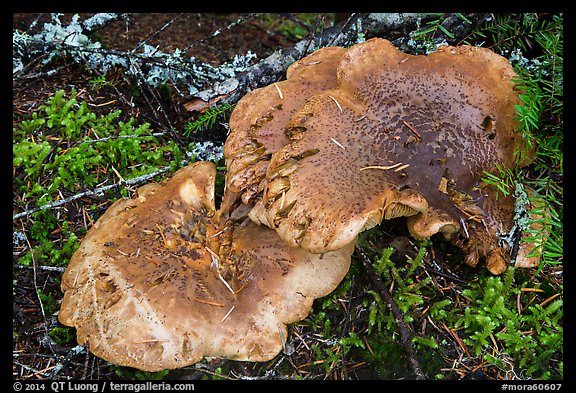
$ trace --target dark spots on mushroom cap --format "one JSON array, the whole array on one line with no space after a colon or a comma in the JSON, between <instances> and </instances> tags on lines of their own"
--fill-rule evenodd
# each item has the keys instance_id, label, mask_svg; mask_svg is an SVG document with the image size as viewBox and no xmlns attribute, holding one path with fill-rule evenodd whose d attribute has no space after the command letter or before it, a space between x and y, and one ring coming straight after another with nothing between
<instances>
[{"instance_id":1,"label":"dark spots on mushroom cap","mask_svg":"<svg viewBox=\"0 0 576 393\"><path fill-rule=\"evenodd\" d=\"M460 226L460 219L469 220L466 209L472 209L471 204L464 205L455 203L450 190L474 200L478 210L491 217L488 221L506 221L510 218L485 200L489 197L476 187L480 178L498 163L512 164L513 152L520 143L519 136L514 132L513 103L520 103L511 81L514 74L508 63L489 50L465 47L445 48L428 56L408 56L398 51L387 40L373 39L348 49L339 66L337 87L311 97L292 118L288 128L305 128L291 143L272 155L268 175L284 165L285 160L311 148L319 152L313 156L301 158L287 175L291 189L283 196L284 203L294 204L288 213L277 217L274 224L282 238L288 241L295 235L299 245L321 253L320 244L336 248L330 239L341 239L342 231L349 230L351 223L365 219L373 220L384 204L394 204L400 188L410 187L420 194L431 207L448 215L447 224L439 225L447 233ZM279 207L277 199L265 206L273 216ZM306 213L312 221L302 233L301 221ZM447 169L452 175L448 190L445 175ZM472 232L485 230L472 224ZM311 240L316 236L322 237L322 241ZM368 167L390 168L362 170Z\"/></svg>"}]
</instances>

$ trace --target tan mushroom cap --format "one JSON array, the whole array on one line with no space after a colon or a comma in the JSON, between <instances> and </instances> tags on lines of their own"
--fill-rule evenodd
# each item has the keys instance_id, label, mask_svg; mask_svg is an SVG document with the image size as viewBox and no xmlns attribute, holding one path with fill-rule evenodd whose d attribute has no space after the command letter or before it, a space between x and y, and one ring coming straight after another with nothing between
<instances>
[{"instance_id":1,"label":"tan mushroom cap","mask_svg":"<svg viewBox=\"0 0 576 393\"><path fill-rule=\"evenodd\" d=\"M312 95L336 86L336 68L346 48L338 47L325 47L291 64L287 70L287 79L250 92L238 102L230 118L230 133L224 145L224 153L227 164L227 190L234 193L241 193L244 203L248 203L259 191L258 187L266 172L270 155L290 142L290 135L285 134L285 128L289 120L296 110Z\"/></svg>"},{"instance_id":2,"label":"tan mushroom cap","mask_svg":"<svg viewBox=\"0 0 576 393\"><path fill-rule=\"evenodd\" d=\"M219 357L239 360L262 361L271 359L282 350L283 340L287 339L286 324L302 319L307 315L314 299L332 291L348 272L353 246L323 255L315 255L285 245L271 229L251 223L239 224L229 221L218 226L211 218L215 217L214 196L215 164L202 162L189 165L179 171L165 184L149 184L138 189L138 198L116 201L89 231L71 260L62 280L63 299L59 315L60 323L76 327L78 341L96 355L115 364L153 371L182 367L196 362L205 357Z\"/></svg>"},{"instance_id":3,"label":"tan mushroom cap","mask_svg":"<svg viewBox=\"0 0 576 393\"><path fill-rule=\"evenodd\" d=\"M299 138L272 155L262 199L250 214L252 219L276 229L281 238L293 246L300 246L311 252L323 252L337 249L354 240L360 231L378 223L384 218L410 215L409 228L414 236L425 237L440 232L457 241L469 252L476 252L479 247L475 238L488 236L492 248L480 250L480 257L497 250L497 233L512 226L511 206L501 207L479 182L485 171L495 171L496 163L509 168L516 165L514 151L523 147L522 137L515 132L515 105L520 104L512 79L515 75L507 60L487 49L467 46L441 47L433 54L415 56L402 53L386 40L375 38L348 48L337 69L337 87L312 96L291 119L287 130L300 134Z\"/></svg>"}]
</instances>

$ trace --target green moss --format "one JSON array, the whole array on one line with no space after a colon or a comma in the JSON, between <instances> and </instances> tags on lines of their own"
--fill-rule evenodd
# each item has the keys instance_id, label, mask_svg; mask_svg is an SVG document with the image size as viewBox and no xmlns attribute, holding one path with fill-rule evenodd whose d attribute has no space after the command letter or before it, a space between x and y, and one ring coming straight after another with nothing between
<instances>
[{"instance_id":1,"label":"green moss","mask_svg":"<svg viewBox=\"0 0 576 393\"><path fill-rule=\"evenodd\" d=\"M528 287L528 283L524 282L519 286L512 286L515 270L510 267L504 277L481 277L477 282L469 285L461 294L470 300L465 307L453 309L447 319L453 328L463 328L459 333L472 354L483 357L487 361L503 367L495 353L512 358L517 369L522 370L525 377L542 379L555 378L563 378L559 366L562 362L563 350L563 301L559 299L547 305L531 304L518 313L518 297L522 295L521 288ZM494 348L494 341L499 345Z\"/></svg>"},{"instance_id":2,"label":"green moss","mask_svg":"<svg viewBox=\"0 0 576 393\"><path fill-rule=\"evenodd\" d=\"M468 38L470 44L474 44L477 39L496 52L508 57L518 75L516 81L522 105L516 105L516 119L519 125L517 130L525 138L528 149L520 149L516 154L518 159L522 159L526 150L535 149L536 155L530 167L519 171L486 175L485 181L496 186L504 194L512 192L519 185L536 191L528 196L529 201L534 207L523 213L536 214L541 218L534 219L530 218L528 224L538 220L547 230L527 231L531 237L525 241L541 243L534 249L531 256L541 256L541 267L560 264L563 256L563 186L563 14L497 14L486 24L478 27Z\"/></svg>"},{"instance_id":3,"label":"green moss","mask_svg":"<svg viewBox=\"0 0 576 393\"><path fill-rule=\"evenodd\" d=\"M153 136L149 123L137 124L134 118L120 122L121 111L112 111L106 114L97 115L90 111L86 103L77 101L73 88L68 97L63 90L59 90L25 120L13 130L13 143L14 189L21 197L14 201L27 210L34 205L41 206L67 195L93 188L100 184L118 182L120 176L126 180L169 166L174 171L180 168L184 154L173 140L163 141ZM60 213L50 210L44 210L29 215L29 239L32 249L19 258L19 264L30 266L33 258L38 265L65 266L79 244L78 238L87 231L83 226L73 227ZM122 188L120 193L127 196L127 191ZM91 212L91 220L99 218ZM112 200L118 197L109 194L108 198Z\"/></svg>"},{"instance_id":4,"label":"green moss","mask_svg":"<svg viewBox=\"0 0 576 393\"><path fill-rule=\"evenodd\" d=\"M81 230L74 232L70 230L68 222L59 220L49 211L39 211L30 216L31 223L29 236L32 244L32 250L26 253L19 259L19 263L25 266L31 266L33 259L38 265L55 266L65 266L79 245L78 236L82 235L85 231Z\"/></svg>"},{"instance_id":5,"label":"green moss","mask_svg":"<svg viewBox=\"0 0 576 393\"><path fill-rule=\"evenodd\" d=\"M57 326L49 331L49 336L53 339L56 344L61 346L75 342L76 336L76 331L74 328L65 326Z\"/></svg>"},{"instance_id":6,"label":"green moss","mask_svg":"<svg viewBox=\"0 0 576 393\"><path fill-rule=\"evenodd\" d=\"M484 272L480 273L476 279L459 287L459 298L457 302L438 291L431 278L424 270L428 253L427 248L421 247L416 257L399 264L391 259L395 252L394 248L385 248L373 257L373 265L387 288L392 288L391 293L411 331L416 357L426 375L437 379L459 377L447 371L452 367L450 360L458 357L453 348L460 348L457 343L446 339L446 330L438 329L442 326L457 333L471 358L466 361L484 364L484 371L493 366L496 371L513 372L525 378L556 379L563 377L563 301L559 298L543 305L538 304L558 293L563 288L553 287L545 283L535 289L521 290L534 287L522 270L511 268L502 276L492 276ZM373 366L380 378L395 378L412 375L397 323L390 309L377 291L368 290L361 301L363 311L360 317L368 325L366 333L350 333L338 342L347 346L346 351L352 349ZM327 311L325 305L329 303L324 299L322 309L309 318L317 322L314 326L320 331L326 328ZM323 331L323 337L338 336L338 327L328 326L329 331ZM523 293L542 293L540 302L528 300ZM330 359L329 353L316 352L323 359ZM421 328L424 324L429 325L427 329ZM342 283L343 288L350 284Z\"/></svg>"},{"instance_id":7,"label":"green moss","mask_svg":"<svg viewBox=\"0 0 576 393\"><path fill-rule=\"evenodd\" d=\"M171 370L166 370L155 372L147 372L127 367L123 367L114 365L111 365L110 367L112 371L116 374L118 378L125 380L161 380L165 378L170 371Z\"/></svg>"},{"instance_id":8,"label":"green moss","mask_svg":"<svg viewBox=\"0 0 576 393\"><path fill-rule=\"evenodd\" d=\"M15 190L21 192L24 200L31 198L39 205L49 203L63 191L73 192L95 186L107 180L118 181L118 175L126 180L152 172L169 164L174 170L179 167L183 154L177 144L172 140L162 141L151 135L150 125L146 123L137 126L133 117L126 122L118 121L122 111L113 111L107 114L98 116L89 110L85 102L79 103L74 97L76 93L72 88L71 98L66 98L63 90L59 90L27 120L23 121L13 132L13 164L16 175L14 181Z\"/></svg>"}]
</instances>

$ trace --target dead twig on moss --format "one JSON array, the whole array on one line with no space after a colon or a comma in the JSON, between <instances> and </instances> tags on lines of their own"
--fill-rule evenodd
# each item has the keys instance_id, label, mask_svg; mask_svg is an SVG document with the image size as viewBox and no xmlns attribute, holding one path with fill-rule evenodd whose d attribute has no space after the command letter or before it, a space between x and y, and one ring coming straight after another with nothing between
<instances>
[{"instance_id":1,"label":"dead twig on moss","mask_svg":"<svg viewBox=\"0 0 576 393\"><path fill-rule=\"evenodd\" d=\"M364 252L357 246L355 253L360 256L360 258L366 270L370 280L386 303L387 303L390 308L401 333L402 344L408 356L410 365L417 379L422 380L426 379L426 377L422 370L416 357L412 345L412 336L404 320L404 316L396 303L372 265L370 260Z\"/></svg>"},{"instance_id":2,"label":"dead twig on moss","mask_svg":"<svg viewBox=\"0 0 576 393\"><path fill-rule=\"evenodd\" d=\"M91 197L100 195L109 190L116 188L123 184L129 186L145 182L156 176L164 173L170 171L170 166L166 166L156 171L124 181L120 181L110 185L99 187L92 190L88 190L54 202L16 214L13 216L13 220L28 216L39 211L55 208L84 197ZM184 160L180 165L188 165L188 160Z\"/></svg>"}]
</instances>

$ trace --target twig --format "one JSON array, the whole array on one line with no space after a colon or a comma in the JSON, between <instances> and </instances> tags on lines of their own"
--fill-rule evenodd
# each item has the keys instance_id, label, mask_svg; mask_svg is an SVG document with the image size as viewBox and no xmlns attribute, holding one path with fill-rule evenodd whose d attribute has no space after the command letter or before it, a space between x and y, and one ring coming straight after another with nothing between
<instances>
[{"instance_id":1,"label":"twig","mask_svg":"<svg viewBox=\"0 0 576 393\"><path fill-rule=\"evenodd\" d=\"M71 146L75 146L84 143L90 143L103 142L108 140L112 140L130 138L151 137L164 136L170 133L166 131L161 132L156 132L145 134L137 134L119 135L115 135L98 139L84 140L79 140L71 143Z\"/></svg>"},{"instance_id":2,"label":"twig","mask_svg":"<svg viewBox=\"0 0 576 393\"><path fill-rule=\"evenodd\" d=\"M71 64L65 64L65 65L58 67L48 71L35 73L31 74L24 74L20 77L23 79L34 79L36 80L42 78L49 77L71 66L69 65Z\"/></svg>"},{"instance_id":3,"label":"twig","mask_svg":"<svg viewBox=\"0 0 576 393\"><path fill-rule=\"evenodd\" d=\"M372 14L360 13L355 15L343 26L336 26L326 29L312 37L308 37L298 42L292 47L279 50L246 70L224 81L218 81L207 89L194 94L190 98L199 98L207 102L217 96L226 95L224 102L231 103L235 102L250 90L262 86L270 84L277 80L294 60L299 59L327 44L338 46L348 46L357 42L362 34L365 38L384 35L388 32L404 29L410 30L421 17L421 24L427 17L416 14Z\"/></svg>"},{"instance_id":4,"label":"twig","mask_svg":"<svg viewBox=\"0 0 576 393\"><path fill-rule=\"evenodd\" d=\"M97 196L104 193L104 192L118 187L122 184L124 184L128 186L138 184L149 180L156 176L166 172L170 170L170 166L165 166L157 171L137 177L122 182L118 182L110 185L99 187L93 190L88 190L54 202L13 215L13 220L28 216L39 211L50 209L61 206L78 199L85 197ZM189 160L183 160L180 165L186 165Z\"/></svg>"},{"instance_id":5,"label":"twig","mask_svg":"<svg viewBox=\"0 0 576 393\"><path fill-rule=\"evenodd\" d=\"M279 50L243 71L230 78L223 81L218 80L204 90L190 95L188 99L199 98L206 102L217 97L223 97L223 103L235 103L250 90L270 84L280 79L288 66L295 61L304 57L311 52L325 46L342 46L347 47L363 40L375 37L381 37L393 40L402 33L406 35L419 25L423 25L434 18L433 14L401 13L354 13L341 25L337 25L305 38L297 43L292 47ZM487 14L477 13L473 19L475 24L480 22ZM456 36L453 40L459 40Z\"/></svg>"},{"instance_id":6,"label":"twig","mask_svg":"<svg viewBox=\"0 0 576 393\"><path fill-rule=\"evenodd\" d=\"M87 376L88 368L88 364L90 356L90 352L88 348L87 348L85 352L85 359L84 366L84 370L82 374L82 380L86 380ZM89 343L88 341L87 344Z\"/></svg>"},{"instance_id":7,"label":"twig","mask_svg":"<svg viewBox=\"0 0 576 393\"><path fill-rule=\"evenodd\" d=\"M156 100L157 107L160 111L164 117L167 122L168 127L171 129L173 128L172 123L170 120L158 98L154 93L154 91L146 81L146 77L142 71L139 64L130 59L131 64L131 69L135 70L137 78L136 81L140 89L142 97L143 97L153 113L159 123L161 123L160 116L159 116L155 106L152 103L146 93L146 89L148 89L153 98Z\"/></svg>"},{"instance_id":8,"label":"twig","mask_svg":"<svg viewBox=\"0 0 576 393\"><path fill-rule=\"evenodd\" d=\"M126 20L129 16L129 14L121 13L97 13L91 17L84 20L80 22L82 28L84 33L91 33L106 26L108 24L115 21L120 20Z\"/></svg>"},{"instance_id":9,"label":"twig","mask_svg":"<svg viewBox=\"0 0 576 393\"><path fill-rule=\"evenodd\" d=\"M37 274L36 263L33 252L29 255L31 255L33 271L33 283L35 292L39 303L42 316L44 322L43 327L45 336L47 339L46 341L52 353L55 353L52 343L51 339L49 338L48 325L48 321L45 312L42 299L40 295L41 293L38 287L37 282ZM22 228L26 242L30 250L32 250L32 248L28 238L25 233L24 225L22 222Z\"/></svg>"},{"instance_id":10,"label":"twig","mask_svg":"<svg viewBox=\"0 0 576 393\"><path fill-rule=\"evenodd\" d=\"M351 22L356 20L357 16L357 14L355 13L351 13L346 20L346 21L341 24L341 29L340 34L341 34L346 30L350 28L351 24ZM335 35L327 44L326 46L330 46L335 45L334 40L336 39L337 35Z\"/></svg>"},{"instance_id":11,"label":"twig","mask_svg":"<svg viewBox=\"0 0 576 393\"><path fill-rule=\"evenodd\" d=\"M467 284L468 282L460 278L453 274L445 273L439 270L429 267L424 267L424 270L431 273L444 277L462 284Z\"/></svg>"},{"instance_id":12,"label":"twig","mask_svg":"<svg viewBox=\"0 0 576 393\"><path fill-rule=\"evenodd\" d=\"M181 17L184 13L180 13L173 18L159 29L158 30L151 34L145 39L139 43L137 47L136 47L130 52L134 53L144 45L150 40L158 35L169 26L177 19Z\"/></svg>"},{"instance_id":13,"label":"twig","mask_svg":"<svg viewBox=\"0 0 576 393\"><path fill-rule=\"evenodd\" d=\"M411 131L415 134L418 139L422 140L422 138L420 134L414 127L407 122L403 120L402 119L402 123Z\"/></svg>"},{"instance_id":14,"label":"twig","mask_svg":"<svg viewBox=\"0 0 576 393\"><path fill-rule=\"evenodd\" d=\"M197 370L203 373L204 373L221 378L229 380L233 380L236 379L224 374L215 372L212 370L206 365L202 363L197 363L192 366L192 367Z\"/></svg>"},{"instance_id":15,"label":"twig","mask_svg":"<svg viewBox=\"0 0 576 393\"><path fill-rule=\"evenodd\" d=\"M18 361L14 360L13 359L13 364L22 368L26 370L27 371L32 372L35 376L39 375L45 378L47 378L51 375L38 370L37 370Z\"/></svg>"},{"instance_id":16,"label":"twig","mask_svg":"<svg viewBox=\"0 0 576 393\"><path fill-rule=\"evenodd\" d=\"M314 41L316 37L316 34L317 28L319 25L317 20L315 24L316 26L312 31L310 35L310 31L308 28L309 33L309 37L307 41L307 44L303 53L309 53L309 49Z\"/></svg>"},{"instance_id":17,"label":"twig","mask_svg":"<svg viewBox=\"0 0 576 393\"><path fill-rule=\"evenodd\" d=\"M76 46L62 42L56 41L43 41L37 38L32 38L28 40L28 45L25 49L32 54L39 53L48 53L53 50L59 50L65 52L110 55L126 59L132 62L128 69L132 68L132 64L136 62L151 64L168 69L176 71L184 72L188 71L192 72L195 66L200 67L206 66L205 64L195 59L191 59L184 63L166 63L164 59L160 56L155 57L140 53L133 53L120 50L101 48L86 47ZM21 70L16 76L16 77L22 73Z\"/></svg>"},{"instance_id":18,"label":"twig","mask_svg":"<svg viewBox=\"0 0 576 393\"><path fill-rule=\"evenodd\" d=\"M118 89L114 83L109 83L109 87L110 86L114 89L116 93L116 97L119 97L121 101L125 103L127 107L134 108L134 105L135 106L133 102L129 102L124 96ZM94 73L98 74L98 76L105 78L105 73L103 73L95 67L89 64L91 63L86 63L91 69Z\"/></svg>"},{"instance_id":19,"label":"twig","mask_svg":"<svg viewBox=\"0 0 576 393\"><path fill-rule=\"evenodd\" d=\"M256 13L252 13L247 16L243 18L239 18L239 19L231 23L222 29L218 29L211 34L207 37L196 41L192 43L183 49L181 53L185 53L192 48L208 40L217 36L223 32L229 30L234 27L250 19L256 15Z\"/></svg>"},{"instance_id":20,"label":"twig","mask_svg":"<svg viewBox=\"0 0 576 393\"><path fill-rule=\"evenodd\" d=\"M48 271L52 271L63 272L67 269L64 267L54 266L50 266L39 265L35 267L37 268L36 269ZM15 267L13 268L24 269L34 269L34 267L26 266L18 264L13 266Z\"/></svg>"},{"instance_id":21,"label":"twig","mask_svg":"<svg viewBox=\"0 0 576 393\"><path fill-rule=\"evenodd\" d=\"M401 333L402 343L410 361L410 365L417 379L422 380L427 379L421 368L412 347L412 337L408 328L404 320L404 316L396 303L379 276L374 269L369 259L364 252L357 247L355 251L359 256L365 268L372 283L376 288L381 296L386 302L390 308Z\"/></svg>"}]
</instances>

